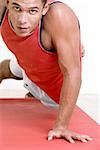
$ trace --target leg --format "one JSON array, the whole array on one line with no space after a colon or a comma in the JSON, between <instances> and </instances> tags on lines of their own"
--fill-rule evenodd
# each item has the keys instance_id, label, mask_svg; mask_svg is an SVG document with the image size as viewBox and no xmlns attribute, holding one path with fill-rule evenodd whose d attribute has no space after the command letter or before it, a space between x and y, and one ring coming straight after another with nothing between
<instances>
[{"instance_id":1,"label":"leg","mask_svg":"<svg viewBox=\"0 0 100 150\"><path fill-rule=\"evenodd\" d=\"M21 79L23 79L24 82L24 70L22 70L22 69L19 65L15 57L10 61L10 69L12 73L16 78L20 80ZM25 98L30 98L34 97L29 91L25 96Z\"/></svg>"},{"instance_id":2,"label":"leg","mask_svg":"<svg viewBox=\"0 0 100 150\"><path fill-rule=\"evenodd\" d=\"M8 59L5 60L0 63L0 82L1 84L2 80L12 78L10 79L22 80L23 78L23 74L22 70L17 61L15 57L14 58L10 60ZM29 98L34 97L29 91L25 96L25 98Z\"/></svg>"},{"instance_id":3,"label":"leg","mask_svg":"<svg viewBox=\"0 0 100 150\"><path fill-rule=\"evenodd\" d=\"M34 97L29 91L25 96L25 98L34 98Z\"/></svg>"},{"instance_id":4,"label":"leg","mask_svg":"<svg viewBox=\"0 0 100 150\"><path fill-rule=\"evenodd\" d=\"M3 61L0 63L0 82L1 84L2 80L10 78L18 80L19 80L23 79L15 75L11 72L10 65L11 60L8 59ZM13 65L14 65L14 64L13 63Z\"/></svg>"},{"instance_id":5,"label":"leg","mask_svg":"<svg viewBox=\"0 0 100 150\"><path fill-rule=\"evenodd\" d=\"M17 77L17 79L23 79L24 82L24 72L20 66L19 65L16 59L17 58L13 58L10 62L10 69L13 74L13 75ZM25 98L33 98L34 97L29 91L25 96Z\"/></svg>"},{"instance_id":6,"label":"leg","mask_svg":"<svg viewBox=\"0 0 100 150\"><path fill-rule=\"evenodd\" d=\"M44 91L37 85L29 79L25 73L23 73L23 78L25 85L24 83L24 87L31 93L27 93L26 98L32 98L33 96L37 99L41 101L41 103L45 105L45 106L58 107L59 105L50 97L48 97L50 96L46 94L45 91Z\"/></svg>"}]
</instances>

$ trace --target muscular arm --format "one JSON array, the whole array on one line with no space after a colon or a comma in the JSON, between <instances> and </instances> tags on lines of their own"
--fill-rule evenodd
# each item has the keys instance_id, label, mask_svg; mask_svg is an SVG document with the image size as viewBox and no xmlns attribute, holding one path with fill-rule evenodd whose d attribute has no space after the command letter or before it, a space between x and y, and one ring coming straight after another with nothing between
<instances>
[{"instance_id":1,"label":"muscular arm","mask_svg":"<svg viewBox=\"0 0 100 150\"><path fill-rule=\"evenodd\" d=\"M56 21L58 22L57 24L55 23L56 32L53 40L54 42L55 47L58 53L58 58L60 67L63 74L63 83L60 96L60 103L59 112L55 126L56 127L64 127L68 126L72 112L74 107L79 93L81 83L81 79L80 62L79 49L80 41L80 37L78 23L76 17L72 13L65 16L64 23L61 16L63 15L61 13L59 16L59 20ZM59 24L60 24L60 26L56 25ZM69 11L68 13L70 13ZM66 12L65 13L66 15Z\"/></svg>"},{"instance_id":2,"label":"muscular arm","mask_svg":"<svg viewBox=\"0 0 100 150\"><path fill-rule=\"evenodd\" d=\"M52 15L53 13L52 20L53 18L52 38L53 44L56 50L57 50L58 56L59 65L63 74L63 83L60 96L60 104L59 113L57 118L56 125L58 127L66 127L66 125L68 126L71 115L77 99L80 87L81 82L80 63L79 49L80 41L80 36L77 18L76 17L73 12L70 11L68 7L67 9L65 5L64 7L62 4L59 4L57 7L56 11L54 10L52 10ZM61 5L62 5L62 7L63 11L61 9Z\"/></svg>"},{"instance_id":3,"label":"muscular arm","mask_svg":"<svg viewBox=\"0 0 100 150\"><path fill-rule=\"evenodd\" d=\"M89 140L89 137L87 136L80 135L76 133L69 130L68 129L69 122L78 97L79 92L81 83L80 56L79 50L80 44L80 35L79 30L77 17L74 14L69 8L62 4L58 4L54 10L52 7L52 12L50 17L52 18L52 21L50 25L51 26L53 27L51 32L52 36L52 41L54 46L57 51L58 55L58 59L59 65L63 74L63 84L61 89L60 98L60 103L59 110L55 124L53 130L49 132L48 136L50 140L51 139L54 137L61 137L65 138L69 141L73 143L74 143L74 140L72 139L76 139L86 142L86 140Z\"/></svg>"}]
</instances>

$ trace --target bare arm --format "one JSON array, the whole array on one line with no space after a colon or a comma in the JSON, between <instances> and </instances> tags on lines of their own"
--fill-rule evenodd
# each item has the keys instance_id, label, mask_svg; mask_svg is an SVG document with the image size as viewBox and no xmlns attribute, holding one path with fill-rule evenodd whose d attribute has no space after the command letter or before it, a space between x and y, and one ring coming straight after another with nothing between
<instances>
[{"instance_id":1,"label":"bare arm","mask_svg":"<svg viewBox=\"0 0 100 150\"><path fill-rule=\"evenodd\" d=\"M0 0L0 25L2 20L6 7L6 0Z\"/></svg>"},{"instance_id":2,"label":"bare arm","mask_svg":"<svg viewBox=\"0 0 100 150\"><path fill-rule=\"evenodd\" d=\"M78 21L76 17L72 11L68 8L68 10L64 5L60 4L59 4L56 10L53 11L52 22L53 22L52 34L52 39L55 49L57 50L58 56L59 65L63 74L63 83L60 96L60 103L58 115L54 126L53 130L49 132L49 136L48 134L49 139L51 139L56 136L57 137L63 137L67 139L69 141L73 143L74 143L74 140L72 139L78 139L84 142L87 142L85 141L90 139L89 138L87 135L83 137L83 134L82 136L78 134L68 130L68 127L71 116L77 100L80 88L81 83L81 79L80 60L79 48L80 42L80 36L78 24ZM62 11L61 9L62 6Z\"/></svg>"},{"instance_id":3,"label":"bare arm","mask_svg":"<svg viewBox=\"0 0 100 150\"><path fill-rule=\"evenodd\" d=\"M81 79L80 62L79 48L80 42L80 36L79 31L78 22L75 16L71 13L70 15L69 13L67 18L66 16L63 23L62 18L60 13L59 17L59 20L57 20L58 23L56 24L55 22L55 32L56 32L53 37L53 42L58 53L58 58L60 67L63 74L63 83L60 96L60 105L58 117L56 123L55 127L68 127L69 121L74 107L79 93L81 83ZM61 26L61 27L57 25L58 24L62 25Z\"/></svg>"}]
</instances>

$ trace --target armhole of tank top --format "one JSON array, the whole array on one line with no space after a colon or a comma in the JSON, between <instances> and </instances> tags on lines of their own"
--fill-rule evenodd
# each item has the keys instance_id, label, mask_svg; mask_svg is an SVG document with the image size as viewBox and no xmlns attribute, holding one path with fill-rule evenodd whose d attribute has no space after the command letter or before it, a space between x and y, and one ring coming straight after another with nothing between
<instances>
[{"instance_id":1,"label":"armhole of tank top","mask_svg":"<svg viewBox=\"0 0 100 150\"><path fill-rule=\"evenodd\" d=\"M42 34L43 20L43 15L40 22L39 31L39 35L38 36L40 48L41 46L43 49L44 50L51 53L56 53L56 50L54 49L47 49L43 46L42 41ZM63 3L60 1L52 1L54 2L50 2L49 5L51 5L55 3Z\"/></svg>"},{"instance_id":2,"label":"armhole of tank top","mask_svg":"<svg viewBox=\"0 0 100 150\"><path fill-rule=\"evenodd\" d=\"M42 41L42 33L43 21L43 16L42 16L39 27L39 33L38 38L40 47L43 47L41 48L47 52L54 53L57 51L54 49L47 49L43 46Z\"/></svg>"}]
</instances>

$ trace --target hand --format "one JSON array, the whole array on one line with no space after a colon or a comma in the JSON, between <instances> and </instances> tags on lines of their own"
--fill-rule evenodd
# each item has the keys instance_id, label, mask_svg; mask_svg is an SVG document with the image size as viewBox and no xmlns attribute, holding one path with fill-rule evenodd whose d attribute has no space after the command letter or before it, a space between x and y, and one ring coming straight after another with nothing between
<instances>
[{"instance_id":1,"label":"hand","mask_svg":"<svg viewBox=\"0 0 100 150\"><path fill-rule=\"evenodd\" d=\"M48 135L48 139L49 141L54 139L55 138L63 138L71 143L75 143L75 140L80 140L78 141L85 142L90 141L93 139L91 138L87 135L82 135L71 131L66 129L62 129L56 128L54 129L49 131Z\"/></svg>"}]
</instances>

